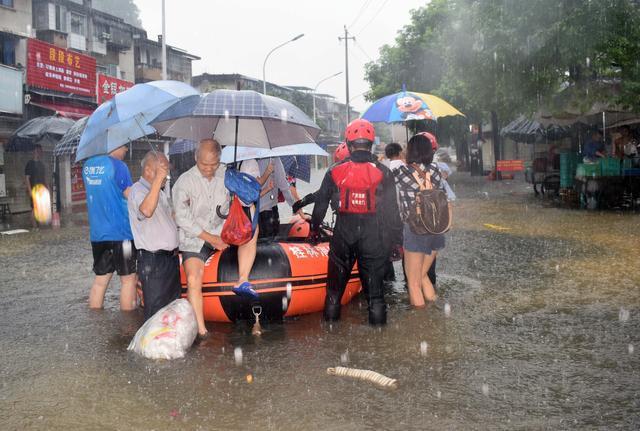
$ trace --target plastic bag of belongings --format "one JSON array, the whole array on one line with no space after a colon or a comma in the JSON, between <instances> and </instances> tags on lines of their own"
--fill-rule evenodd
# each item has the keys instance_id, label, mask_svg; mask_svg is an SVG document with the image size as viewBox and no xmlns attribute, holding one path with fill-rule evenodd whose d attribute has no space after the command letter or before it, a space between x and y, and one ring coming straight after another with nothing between
<instances>
[{"instance_id":1,"label":"plastic bag of belongings","mask_svg":"<svg viewBox=\"0 0 640 431\"><path fill-rule=\"evenodd\" d=\"M193 343L197 334L197 325L195 313L189 302L185 299L177 299L161 309L142 325L127 348L149 359L171 359L182 358Z\"/></svg>"}]
</instances>

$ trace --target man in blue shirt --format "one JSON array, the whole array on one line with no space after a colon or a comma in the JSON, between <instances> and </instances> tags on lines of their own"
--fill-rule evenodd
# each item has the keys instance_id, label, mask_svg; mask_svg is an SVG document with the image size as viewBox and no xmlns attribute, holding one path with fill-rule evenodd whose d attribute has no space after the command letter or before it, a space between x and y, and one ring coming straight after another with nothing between
<instances>
[{"instance_id":1,"label":"man in blue shirt","mask_svg":"<svg viewBox=\"0 0 640 431\"><path fill-rule=\"evenodd\" d=\"M136 280L136 254L128 216L127 199L132 182L129 170L123 161L128 149L126 145L114 150L107 155L94 156L86 161L83 168L83 178L86 191L91 240L94 261L93 270L96 276L89 295L89 308L102 308L105 292L115 270L120 277L121 281L120 310L132 310L137 306L135 292Z\"/></svg>"},{"instance_id":2,"label":"man in blue shirt","mask_svg":"<svg viewBox=\"0 0 640 431\"><path fill-rule=\"evenodd\" d=\"M583 152L584 161L588 163L594 163L600 158L606 157L606 152L604 143L602 139L603 137L602 132L598 130L594 130L592 133L591 139L586 143Z\"/></svg>"}]
</instances>

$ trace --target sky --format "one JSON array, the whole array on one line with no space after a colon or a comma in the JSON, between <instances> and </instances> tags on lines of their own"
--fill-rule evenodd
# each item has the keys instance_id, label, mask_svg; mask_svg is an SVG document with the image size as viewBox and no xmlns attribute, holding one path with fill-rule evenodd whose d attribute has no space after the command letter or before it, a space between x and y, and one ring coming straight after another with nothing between
<instances>
[{"instance_id":1,"label":"sky","mask_svg":"<svg viewBox=\"0 0 640 431\"><path fill-rule=\"evenodd\" d=\"M337 36L344 36L344 25L357 40L349 43L349 72L350 98L355 109L363 111L368 105L362 94L368 90L368 84L364 78L364 64L378 57L378 49L385 44L393 44L398 30L409 23L411 10L427 4L429 0L322 0L318 1L296 0L256 0L234 1L202 0L166 0L166 21L167 43L203 58L193 63L193 76L203 73L238 73L262 80L262 66L268 51L303 32L305 36L276 50L266 62L266 80L279 85L295 85L313 88L323 79L345 69L344 41L340 42ZM161 0L135 0L143 25L152 40L161 32ZM320 84L318 92L334 95L342 103L345 99L345 78L343 73Z\"/></svg>"}]
</instances>

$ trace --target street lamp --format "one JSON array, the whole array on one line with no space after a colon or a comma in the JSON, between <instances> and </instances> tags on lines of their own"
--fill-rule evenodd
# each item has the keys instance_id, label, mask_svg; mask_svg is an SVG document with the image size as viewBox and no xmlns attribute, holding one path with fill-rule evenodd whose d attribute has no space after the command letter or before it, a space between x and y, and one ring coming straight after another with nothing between
<instances>
[{"instance_id":1,"label":"street lamp","mask_svg":"<svg viewBox=\"0 0 640 431\"><path fill-rule=\"evenodd\" d=\"M313 118L314 124L316 121L316 91L320 84L327 80L337 76L343 73L344 72L340 71L325 78L319 81L314 88L312 96L313 102Z\"/></svg>"},{"instance_id":2,"label":"street lamp","mask_svg":"<svg viewBox=\"0 0 640 431\"><path fill-rule=\"evenodd\" d=\"M263 63L263 94L267 95L266 94L266 64L267 60L272 53L276 50L291 42L293 42L303 37L304 35L305 34L300 34L295 37L277 46L270 51L265 58L264 62Z\"/></svg>"}]
</instances>

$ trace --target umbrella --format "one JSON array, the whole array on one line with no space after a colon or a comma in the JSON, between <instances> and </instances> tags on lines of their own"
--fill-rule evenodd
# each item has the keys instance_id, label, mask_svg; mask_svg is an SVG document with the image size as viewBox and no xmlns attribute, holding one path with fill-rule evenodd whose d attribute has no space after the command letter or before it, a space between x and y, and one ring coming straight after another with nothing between
<instances>
[{"instance_id":1,"label":"umbrella","mask_svg":"<svg viewBox=\"0 0 640 431\"><path fill-rule=\"evenodd\" d=\"M272 148L303 143L313 143L320 130L318 126L301 110L287 101L248 90L228 90L220 89L201 96L199 100L191 99L176 104L162 113L151 123L162 135L190 139L196 141L213 137L223 146L229 145L262 148Z\"/></svg>"},{"instance_id":2,"label":"umbrella","mask_svg":"<svg viewBox=\"0 0 640 431\"><path fill-rule=\"evenodd\" d=\"M306 182L309 183L311 175L311 167L310 156L285 156L281 158L285 171L288 175Z\"/></svg>"},{"instance_id":3,"label":"umbrella","mask_svg":"<svg viewBox=\"0 0 640 431\"><path fill-rule=\"evenodd\" d=\"M74 121L62 116L55 115L53 116L46 116L33 118L25 123L14 132L7 144L6 151L31 151L35 143L42 142L53 144L72 127Z\"/></svg>"},{"instance_id":4,"label":"umbrella","mask_svg":"<svg viewBox=\"0 0 640 431\"><path fill-rule=\"evenodd\" d=\"M170 147L168 155L174 155L186 153L195 150L197 145L196 141L185 139L177 139Z\"/></svg>"},{"instance_id":5,"label":"umbrella","mask_svg":"<svg viewBox=\"0 0 640 431\"><path fill-rule=\"evenodd\" d=\"M236 161L288 156L315 155L328 156L328 153L315 143L304 143L302 144L290 145L277 147L272 149L268 148L261 148L240 146L236 147L232 145L223 148L220 161L227 164L234 162L234 153L236 153Z\"/></svg>"},{"instance_id":6,"label":"umbrella","mask_svg":"<svg viewBox=\"0 0 640 431\"><path fill-rule=\"evenodd\" d=\"M80 138L86 126L89 117L87 116L76 121L62 137L55 147L53 155L58 156L75 153L80 141Z\"/></svg>"},{"instance_id":7,"label":"umbrella","mask_svg":"<svg viewBox=\"0 0 640 431\"><path fill-rule=\"evenodd\" d=\"M374 102L360 117L371 122L382 122L386 123L403 122L413 120L436 120L441 117L448 116L465 115L444 100L436 96L424 93L406 91L402 91L397 93L386 96Z\"/></svg>"},{"instance_id":8,"label":"umbrella","mask_svg":"<svg viewBox=\"0 0 640 431\"><path fill-rule=\"evenodd\" d=\"M95 155L107 154L117 148L134 140L155 132L154 128L149 126L149 122L162 112L176 103L190 97L199 98L198 92L190 86L184 83L176 81L154 81L148 83L138 84L127 90L114 96L114 98L100 105L90 117L80 140L76 155L76 161L82 160Z\"/></svg>"},{"instance_id":9,"label":"umbrella","mask_svg":"<svg viewBox=\"0 0 640 431\"><path fill-rule=\"evenodd\" d=\"M551 140L556 140L571 136L571 127L556 125L552 124L546 127L539 122L520 116L503 128L501 130L500 134L516 141L533 143L538 138L545 138Z\"/></svg>"}]
</instances>

